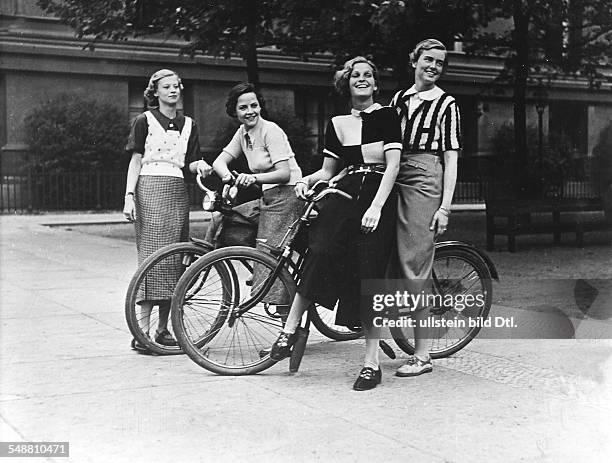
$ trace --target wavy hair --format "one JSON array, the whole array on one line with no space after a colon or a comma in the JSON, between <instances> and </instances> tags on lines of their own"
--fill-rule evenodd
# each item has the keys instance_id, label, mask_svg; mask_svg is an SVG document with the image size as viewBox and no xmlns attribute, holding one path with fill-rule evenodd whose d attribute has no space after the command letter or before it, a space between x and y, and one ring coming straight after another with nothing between
<instances>
[{"instance_id":1,"label":"wavy hair","mask_svg":"<svg viewBox=\"0 0 612 463\"><path fill-rule=\"evenodd\" d=\"M355 65L359 63L367 63L372 69L373 75L375 82L375 95L378 91L379 83L379 74L376 65L370 60L362 56L357 56L344 63L343 68L337 71L334 76L334 87L338 93L344 96L349 96L350 94L349 84L350 76L353 71Z\"/></svg>"},{"instance_id":2,"label":"wavy hair","mask_svg":"<svg viewBox=\"0 0 612 463\"><path fill-rule=\"evenodd\" d=\"M255 85L249 82L243 82L236 85L229 91L225 105L226 109L226 113L231 117L236 119L236 109L238 98L242 95L248 93L254 93L258 100L260 107L265 114L265 101L261 93L256 89Z\"/></svg>"},{"instance_id":3,"label":"wavy hair","mask_svg":"<svg viewBox=\"0 0 612 463\"><path fill-rule=\"evenodd\" d=\"M448 53L446 48L444 44L440 41L436 39L430 38L421 41L416 45L414 49L410 54L410 58L412 63L416 63L423 52L429 50L433 49L440 50L445 52L445 56L443 70L445 70L448 64Z\"/></svg>"},{"instance_id":4,"label":"wavy hair","mask_svg":"<svg viewBox=\"0 0 612 463\"><path fill-rule=\"evenodd\" d=\"M178 80L180 90L182 93L183 87L181 79L177 72L169 69L162 69L157 71L150 77L149 82L144 92L144 96L146 99L149 106L154 107L160 106L159 105L158 99L155 95L159 81L165 77L176 76Z\"/></svg>"}]
</instances>

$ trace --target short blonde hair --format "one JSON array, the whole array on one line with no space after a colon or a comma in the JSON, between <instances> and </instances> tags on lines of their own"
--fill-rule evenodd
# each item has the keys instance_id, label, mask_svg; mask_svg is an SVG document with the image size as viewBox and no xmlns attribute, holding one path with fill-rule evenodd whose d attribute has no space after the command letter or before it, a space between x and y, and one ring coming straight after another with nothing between
<instances>
[{"instance_id":1,"label":"short blonde hair","mask_svg":"<svg viewBox=\"0 0 612 463\"><path fill-rule=\"evenodd\" d=\"M377 93L379 85L379 77L376 65L370 60L362 56L357 56L344 63L343 68L337 71L334 76L334 87L338 93L344 96L350 96L349 83L350 76L353 71L355 65L359 63L366 63L372 68L373 76L376 84L375 93Z\"/></svg>"},{"instance_id":2,"label":"short blonde hair","mask_svg":"<svg viewBox=\"0 0 612 463\"><path fill-rule=\"evenodd\" d=\"M158 99L155 95L157 88L158 82L165 77L176 76L178 80L180 90L182 91L183 87L182 82L178 73L172 70L168 69L162 69L157 71L150 77L149 82L144 92L144 96L146 99L149 106L154 107L159 105Z\"/></svg>"},{"instance_id":3,"label":"short blonde hair","mask_svg":"<svg viewBox=\"0 0 612 463\"><path fill-rule=\"evenodd\" d=\"M436 39L430 38L422 41L417 44L412 52L411 51L410 57L412 64L416 63L423 52L427 50L435 49L440 50L445 52L444 67L445 70L448 64L448 53L446 48L444 44L440 41Z\"/></svg>"}]
</instances>

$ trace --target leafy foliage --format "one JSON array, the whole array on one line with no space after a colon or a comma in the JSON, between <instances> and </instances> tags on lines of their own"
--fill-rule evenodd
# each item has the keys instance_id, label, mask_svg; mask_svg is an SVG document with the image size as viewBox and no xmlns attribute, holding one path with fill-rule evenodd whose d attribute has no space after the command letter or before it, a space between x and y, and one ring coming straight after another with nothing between
<instances>
[{"instance_id":1,"label":"leafy foliage","mask_svg":"<svg viewBox=\"0 0 612 463\"><path fill-rule=\"evenodd\" d=\"M575 157L575 151L571 142L567 135L559 133L552 133L543 139L542 153L540 158L538 129L530 125L527 130L527 143L526 164L518 166L527 184L533 186L544 187L545 191L558 186L567 180L582 180L583 173L580 168L580 164ZM517 169L515 156L514 158L515 134L513 123L506 123L497 130L492 140L493 150L496 156L496 169L500 176L504 177L506 172L511 169Z\"/></svg>"},{"instance_id":2,"label":"leafy foliage","mask_svg":"<svg viewBox=\"0 0 612 463\"><path fill-rule=\"evenodd\" d=\"M44 168L47 173L70 172L90 172L122 169L127 166L126 156L122 153L128 130L125 115L119 108L92 98L88 98L67 94L59 94L33 110L25 119L27 135L33 157L30 167Z\"/></svg>"},{"instance_id":3,"label":"leafy foliage","mask_svg":"<svg viewBox=\"0 0 612 463\"><path fill-rule=\"evenodd\" d=\"M259 78L257 54L262 47L299 54L303 59L311 59L315 53L331 53L338 63L355 54L370 56L382 68L392 69L401 87L411 81L409 53L418 41L427 37L437 37L446 43L461 40L469 53L484 55L494 54L504 58L505 65L494 83L511 84L514 102L514 155L517 163L526 163L527 141L526 101L533 86L544 87L561 75L587 79L591 87L598 88L606 77L599 70L601 65L610 64L612 45L612 2L605 0L350 0L332 2L325 0L226 0L219 2L204 0L36 0L43 9L56 15L75 29L77 36L89 40L89 46L102 39L122 40L131 37L154 34L185 39L184 54L200 52L227 57L235 53L246 60L248 79L258 86Z\"/></svg>"}]
</instances>

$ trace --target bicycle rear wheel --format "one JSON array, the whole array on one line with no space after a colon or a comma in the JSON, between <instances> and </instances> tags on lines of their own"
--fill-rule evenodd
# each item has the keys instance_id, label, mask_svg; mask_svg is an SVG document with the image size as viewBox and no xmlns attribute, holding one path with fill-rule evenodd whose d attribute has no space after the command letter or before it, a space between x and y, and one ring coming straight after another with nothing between
<instances>
[{"instance_id":1,"label":"bicycle rear wheel","mask_svg":"<svg viewBox=\"0 0 612 463\"><path fill-rule=\"evenodd\" d=\"M149 315L139 302L150 283L149 278L168 266L177 269L177 274L182 274L184 270L200 257L213 249L211 244L208 248L205 243L182 242L172 244L160 249L148 257L138 268L131 280L126 293L125 306L125 318L131 333L136 341L150 352L159 355L170 355L183 354L179 346L166 346L155 342L155 331L158 325L161 310L170 310L170 297L163 301L154 301L152 310ZM156 278L156 284L159 290L159 285L166 285L163 292L171 296L174 290L175 280L167 280Z\"/></svg>"},{"instance_id":2,"label":"bicycle rear wheel","mask_svg":"<svg viewBox=\"0 0 612 463\"><path fill-rule=\"evenodd\" d=\"M363 330L355 331L351 330L344 326L335 324L337 309L337 304L332 311L316 303L310 310L310 320L320 333L331 339L339 341L344 341L358 339L364 335ZM296 253L295 261L290 261L289 269L293 278L297 281L299 280L299 269L302 267L305 257L303 252Z\"/></svg>"},{"instance_id":3,"label":"bicycle rear wheel","mask_svg":"<svg viewBox=\"0 0 612 463\"><path fill-rule=\"evenodd\" d=\"M358 339L364 335L364 330L354 331L341 325L336 325L335 322L337 306L332 311L315 303L314 310L311 310L310 315L312 323L320 333L334 340L343 341Z\"/></svg>"},{"instance_id":4,"label":"bicycle rear wheel","mask_svg":"<svg viewBox=\"0 0 612 463\"><path fill-rule=\"evenodd\" d=\"M281 328L289 306L295 293L295 283L284 267L273 282L269 280L278 262L270 255L252 248L237 246L218 249L201 258L185 272L177 284L172 303L172 324L179 343L185 352L195 363L208 370L221 375L238 375L255 374L268 368L276 362L269 357L269 348L276 339ZM269 291L271 283L282 289L282 296L272 297ZM253 284L253 268L264 278L257 278L258 283Z\"/></svg>"},{"instance_id":5,"label":"bicycle rear wheel","mask_svg":"<svg viewBox=\"0 0 612 463\"><path fill-rule=\"evenodd\" d=\"M434 293L440 296L443 301L454 301L454 303L434 306L424 309L430 311L430 320L433 327L429 328L430 354L432 358L443 358L455 353L467 345L480 332L480 323L470 325L470 320L477 321L486 319L490 310L492 301L492 278L489 269L479 256L465 249L448 247L435 252L433 268L433 281ZM414 353L413 328L403 328L394 327L389 330L399 348L410 355ZM466 304L469 299L475 303Z\"/></svg>"}]
</instances>

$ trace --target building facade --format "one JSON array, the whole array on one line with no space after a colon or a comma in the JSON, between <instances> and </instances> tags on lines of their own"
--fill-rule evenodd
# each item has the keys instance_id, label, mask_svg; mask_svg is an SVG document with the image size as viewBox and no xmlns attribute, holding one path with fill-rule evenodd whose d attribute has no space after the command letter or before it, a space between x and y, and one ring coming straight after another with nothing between
<instances>
[{"instance_id":1,"label":"building facade","mask_svg":"<svg viewBox=\"0 0 612 463\"><path fill-rule=\"evenodd\" d=\"M2 0L0 8L0 175L10 175L18 172L29 155L23 119L40 103L56 94L67 92L86 95L113 102L124 111L126 121L144 110L143 91L151 74L159 68L173 68L180 74L185 84L183 103L184 111L195 118L200 128L201 146L205 152L215 151L214 140L220 128L228 124L223 102L230 87L246 78L245 64L239 58L225 59L199 55L192 58L179 55L180 41L153 39L99 43L93 51L84 48L84 42L75 39L73 30L41 12L34 0ZM513 120L513 108L510 90L492 93L489 85L502 68L501 60L493 58L477 58L464 55L457 44L450 54L451 66L439 84L458 98L461 108L465 147L461 162L460 177L466 177L483 167L481 161L492 154L492 139L499 127ZM307 124L319 150L326 121L333 114L343 110L342 103L333 95L331 83L332 71L329 60L322 58L306 62L271 51L261 51L260 56L260 79L269 107L293 112ZM547 91L547 98L541 116L543 134L560 132L567 134L574 145L576 156L589 158L602 128L612 120L612 92L589 90L585 82L557 80ZM384 76L379 100L386 104L396 88L396 82ZM533 92L529 92L527 117L529 125L536 126L539 122Z\"/></svg>"}]
</instances>

